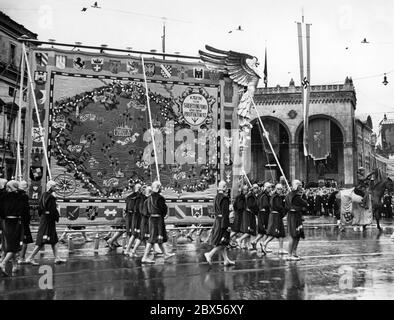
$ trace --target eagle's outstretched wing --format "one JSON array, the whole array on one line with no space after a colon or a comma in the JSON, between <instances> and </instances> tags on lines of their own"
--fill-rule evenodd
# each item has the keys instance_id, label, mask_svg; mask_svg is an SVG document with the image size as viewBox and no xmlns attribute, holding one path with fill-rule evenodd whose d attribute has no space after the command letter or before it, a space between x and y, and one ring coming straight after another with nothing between
<instances>
[{"instance_id":1,"label":"eagle's outstretched wing","mask_svg":"<svg viewBox=\"0 0 394 320\"><path fill-rule=\"evenodd\" d=\"M257 83L260 78L257 69L258 63L257 58L250 55L233 51L225 51L214 48L210 46L206 45L206 50L211 52L206 52L199 50L200 57L208 69L212 69L223 72L228 72L230 78L239 85L246 86L252 83Z\"/></svg>"}]
</instances>

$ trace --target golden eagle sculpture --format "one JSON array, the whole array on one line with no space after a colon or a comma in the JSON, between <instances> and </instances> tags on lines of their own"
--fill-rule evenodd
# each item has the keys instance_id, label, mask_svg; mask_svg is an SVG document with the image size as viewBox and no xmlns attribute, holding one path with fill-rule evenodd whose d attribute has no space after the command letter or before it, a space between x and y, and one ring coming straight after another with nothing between
<instances>
[{"instance_id":1,"label":"golden eagle sculpture","mask_svg":"<svg viewBox=\"0 0 394 320\"><path fill-rule=\"evenodd\" d=\"M199 50L200 57L208 69L214 70L227 73L232 80L239 85L247 88L247 89L242 96L238 108L237 113L239 117L239 124L241 131L251 128L250 119L250 110L257 85L261 77L258 70L259 63L257 58L250 55L233 51L225 51L214 48L206 44L205 49L210 52L206 52Z\"/></svg>"}]
</instances>

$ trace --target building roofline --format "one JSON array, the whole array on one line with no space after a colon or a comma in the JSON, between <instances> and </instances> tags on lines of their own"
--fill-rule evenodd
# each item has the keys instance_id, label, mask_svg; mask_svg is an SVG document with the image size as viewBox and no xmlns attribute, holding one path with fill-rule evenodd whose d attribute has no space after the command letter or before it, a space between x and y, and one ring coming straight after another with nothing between
<instances>
[{"instance_id":1,"label":"building roofline","mask_svg":"<svg viewBox=\"0 0 394 320\"><path fill-rule=\"evenodd\" d=\"M31 38L37 39L38 34L35 33L31 31L11 18L6 14L2 11L0 11L0 25L2 25L16 34L16 37L21 37L19 36L25 35Z\"/></svg>"}]
</instances>

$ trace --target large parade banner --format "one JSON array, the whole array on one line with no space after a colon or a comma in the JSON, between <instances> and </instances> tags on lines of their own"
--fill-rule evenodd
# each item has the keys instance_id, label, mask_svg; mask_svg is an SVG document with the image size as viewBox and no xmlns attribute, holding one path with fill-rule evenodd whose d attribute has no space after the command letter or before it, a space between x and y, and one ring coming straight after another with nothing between
<instances>
[{"instance_id":1,"label":"large parade banner","mask_svg":"<svg viewBox=\"0 0 394 320\"><path fill-rule=\"evenodd\" d=\"M123 197L133 183L141 182L150 184L156 176L144 84L140 81L132 81L113 79L66 76L54 73L54 79L50 94L53 98L53 106L50 110L50 120L51 172L63 188L62 193L64 197ZM149 94L161 182L165 188L163 194L167 197L213 197L215 193L217 158L216 133L217 124L218 88L212 87L198 87L186 84L178 85L161 81L149 83Z\"/></svg>"},{"instance_id":2,"label":"large parade banner","mask_svg":"<svg viewBox=\"0 0 394 320\"><path fill-rule=\"evenodd\" d=\"M143 69L147 80L159 169L164 195L167 199L194 199L198 201L212 200L215 195L217 183L220 178L220 130L221 90L222 86L218 72L208 70L198 63L153 59L146 59L144 69L139 57L109 55L77 51L52 50L48 48L32 52L35 88L34 94L38 105L39 116L43 125L40 130L35 110L31 115L31 150L29 163L30 195L32 199L38 199L49 177L45 164L41 136L47 143L49 166L52 177L58 184L56 194L59 200L77 199L92 201L112 199L124 199L131 191L131 186L136 183L150 184L157 178L147 105Z\"/></svg>"}]
</instances>

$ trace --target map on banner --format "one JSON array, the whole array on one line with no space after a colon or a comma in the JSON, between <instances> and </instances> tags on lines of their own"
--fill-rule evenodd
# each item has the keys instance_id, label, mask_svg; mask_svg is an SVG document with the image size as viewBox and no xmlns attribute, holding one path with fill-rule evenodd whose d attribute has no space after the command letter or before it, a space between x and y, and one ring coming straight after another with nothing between
<instances>
[{"instance_id":1,"label":"map on banner","mask_svg":"<svg viewBox=\"0 0 394 320\"><path fill-rule=\"evenodd\" d=\"M144 83L140 81L117 80L104 78L99 79L56 74L52 90L53 106L50 110L50 118L51 170L54 177L61 176L62 186L67 197L120 198L130 192L129 188L132 183L139 182L150 184L156 176L153 147L151 140L150 128ZM175 84L162 81L149 83L149 95L161 181L163 185L163 195L168 198L213 198L216 193L217 171L217 139L216 135L219 88L215 86L198 86L191 84ZM72 192L66 189L72 185Z\"/></svg>"}]
</instances>

